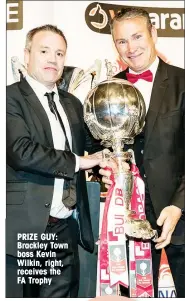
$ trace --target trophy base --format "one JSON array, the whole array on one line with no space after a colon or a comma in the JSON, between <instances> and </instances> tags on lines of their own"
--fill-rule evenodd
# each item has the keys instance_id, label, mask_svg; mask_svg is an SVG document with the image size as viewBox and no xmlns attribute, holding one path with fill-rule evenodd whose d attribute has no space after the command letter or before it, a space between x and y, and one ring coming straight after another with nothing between
<instances>
[{"instance_id":1,"label":"trophy base","mask_svg":"<svg viewBox=\"0 0 185 301\"><path fill-rule=\"evenodd\" d=\"M127 218L126 221L125 225L126 227L125 232L128 237L137 238L135 239L150 240L150 239L154 240L158 238L158 235L157 230L152 229L152 228L148 220L135 219L131 218Z\"/></svg>"}]
</instances>

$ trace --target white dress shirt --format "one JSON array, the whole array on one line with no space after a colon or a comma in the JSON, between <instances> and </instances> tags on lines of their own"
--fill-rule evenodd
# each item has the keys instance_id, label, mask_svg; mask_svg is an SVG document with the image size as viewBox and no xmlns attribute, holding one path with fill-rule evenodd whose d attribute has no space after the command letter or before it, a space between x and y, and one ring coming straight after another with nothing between
<instances>
[{"instance_id":1,"label":"white dress shirt","mask_svg":"<svg viewBox=\"0 0 185 301\"><path fill-rule=\"evenodd\" d=\"M153 78L152 82L149 82L145 80L141 79L139 79L133 84L141 93L145 102L146 110L146 114L147 112L149 107L150 101L153 85L154 80L158 66L159 62L159 58L157 56L155 60L152 64L149 69L152 73L153 74ZM129 69L129 73L135 74L139 74L133 71L133 70Z\"/></svg>"},{"instance_id":2,"label":"white dress shirt","mask_svg":"<svg viewBox=\"0 0 185 301\"><path fill-rule=\"evenodd\" d=\"M63 108L60 103L58 91L56 85L55 86L52 91L48 90L45 86L28 75L26 77L27 81L34 91L43 107L48 117L51 129L54 147L57 150L65 150L65 136L59 121L51 111L49 107L48 102L47 96L43 95L47 92L50 93L55 91L54 98L55 104L63 122L66 132L67 137L69 142L70 148L72 148L72 139L71 132L68 120ZM63 190L64 179L55 178L54 182L54 186L52 202L50 213L51 216L59 218L66 218L72 215L73 211L66 208L62 202ZM76 165L75 172L79 171L79 157L75 155L76 159Z\"/></svg>"}]
</instances>

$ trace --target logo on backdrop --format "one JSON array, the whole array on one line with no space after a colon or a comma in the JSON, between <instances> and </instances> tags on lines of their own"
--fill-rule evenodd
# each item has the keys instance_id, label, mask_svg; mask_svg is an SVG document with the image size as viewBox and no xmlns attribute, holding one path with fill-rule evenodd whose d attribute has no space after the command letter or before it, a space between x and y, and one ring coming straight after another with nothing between
<instances>
[{"instance_id":1,"label":"logo on backdrop","mask_svg":"<svg viewBox=\"0 0 185 301\"><path fill-rule=\"evenodd\" d=\"M152 24L155 26L158 31L158 37L184 37L185 21L185 17L184 8L164 8L148 7L144 7L149 14L151 19ZM87 6L85 13L85 18L87 26L93 31L104 34L110 34L109 22L114 16L116 12L122 8L130 7L129 6L106 3L94 2Z\"/></svg>"},{"instance_id":2,"label":"logo on backdrop","mask_svg":"<svg viewBox=\"0 0 185 301\"><path fill-rule=\"evenodd\" d=\"M23 5L22 0L7 0L6 6L7 8L6 13L7 11L7 30L21 30L23 27Z\"/></svg>"}]
</instances>

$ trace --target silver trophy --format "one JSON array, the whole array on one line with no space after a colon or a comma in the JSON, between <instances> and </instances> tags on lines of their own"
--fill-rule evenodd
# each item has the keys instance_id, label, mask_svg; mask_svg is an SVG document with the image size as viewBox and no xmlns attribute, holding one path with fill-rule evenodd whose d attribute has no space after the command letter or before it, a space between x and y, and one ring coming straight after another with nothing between
<instances>
[{"instance_id":1,"label":"silver trophy","mask_svg":"<svg viewBox=\"0 0 185 301\"><path fill-rule=\"evenodd\" d=\"M152 229L151 225L147 220L133 219L130 204L133 186L133 177L131 171L124 171L123 162L126 161L132 160L133 153L129 151L125 152L123 150L124 144L133 144L135 136L139 134L143 129L146 112L144 100L138 89L134 87L131 83L125 80L116 78L110 78L100 83L89 92L84 103L84 119L90 131L95 139L101 140L101 144L107 147L112 147L113 151L113 156L117 158L118 164L118 174L115 175L124 192L124 197L126 212L125 211L126 221L126 229L125 231L128 236L141 239L149 239L157 237L157 231Z\"/></svg>"}]
</instances>

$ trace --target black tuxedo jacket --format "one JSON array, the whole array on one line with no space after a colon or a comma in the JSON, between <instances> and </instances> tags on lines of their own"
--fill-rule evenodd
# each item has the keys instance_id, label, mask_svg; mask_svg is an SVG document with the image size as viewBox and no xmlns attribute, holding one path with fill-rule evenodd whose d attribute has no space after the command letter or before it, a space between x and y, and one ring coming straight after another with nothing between
<instances>
[{"instance_id":1,"label":"black tuxedo jacket","mask_svg":"<svg viewBox=\"0 0 185 301\"><path fill-rule=\"evenodd\" d=\"M157 218L163 208L170 205L174 205L180 207L181 209L185 208L185 70L174 66L168 65L160 59L153 86L149 109L146 118L144 142L144 155L143 159L145 172L151 199L154 209ZM182 217L177 225L172 238L172 243L177 244L181 244L185 243L185 222ZM128 69L116 75L116 77L126 79L126 74Z\"/></svg>"},{"instance_id":2,"label":"black tuxedo jacket","mask_svg":"<svg viewBox=\"0 0 185 301\"><path fill-rule=\"evenodd\" d=\"M17 233L38 233L39 235L45 231L50 211L53 193L54 183L55 178L73 179L75 171L75 157L73 153L68 151L54 150L51 130L48 118L40 102L32 89L25 79L7 87L7 180L6 233L6 242L7 254L16 256L17 252ZM77 98L65 91L59 90L60 101L68 118L71 130L72 138L72 151L79 156L84 156L84 150L93 151L92 142L85 129L83 117L83 108L80 102ZM93 251L94 246L86 187L85 175L84 171L79 171L77 175L77 203L78 219L80 231L80 243L86 250Z\"/></svg>"}]
</instances>

